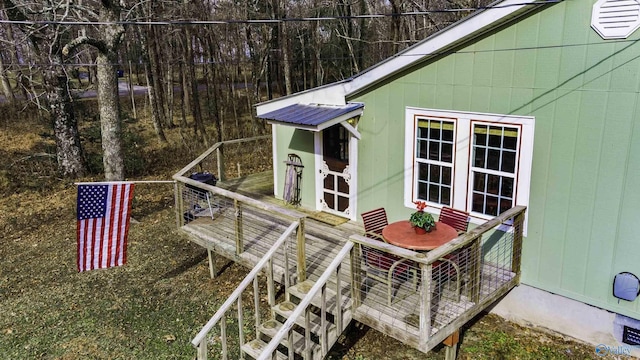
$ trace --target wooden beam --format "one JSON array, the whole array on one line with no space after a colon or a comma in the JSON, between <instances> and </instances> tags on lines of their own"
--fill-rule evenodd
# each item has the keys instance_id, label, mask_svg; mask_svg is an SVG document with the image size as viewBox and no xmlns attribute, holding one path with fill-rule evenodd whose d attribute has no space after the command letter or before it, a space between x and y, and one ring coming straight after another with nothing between
<instances>
[{"instance_id":1,"label":"wooden beam","mask_svg":"<svg viewBox=\"0 0 640 360\"><path fill-rule=\"evenodd\" d=\"M449 347L452 347L457 345L459 341L460 334L459 329L455 331L450 335L443 341L443 344Z\"/></svg>"}]
</instances>

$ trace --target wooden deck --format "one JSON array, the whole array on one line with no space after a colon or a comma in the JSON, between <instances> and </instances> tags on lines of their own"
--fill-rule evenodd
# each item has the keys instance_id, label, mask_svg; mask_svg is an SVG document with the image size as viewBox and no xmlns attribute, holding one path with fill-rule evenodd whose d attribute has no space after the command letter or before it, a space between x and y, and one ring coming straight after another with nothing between
<instances>
[{"instance_id":1,"label":"wooden deck","mask_svg":"<svg viewBox=\"0 0 640 360\"><path fill-rule=\"evenodd\" d=\"M211 210L203 208L194 220L182 226L182 230L190 235L193 242L217 254L250 268L254 266L291 224L291 220L274 212L247 207L242 212L242 237L243 251L237 252L237 226L233 201L214 194L210 199ZM379 282L362 294L360 306L352 312L353 318L419 349L424 348L424 344L420 344L417 307L420 294L407 283L401 284L395 295L393 306L387 306L385 285ZM306 217L304 225L306 269L307 278L312 281L318 279L352 234L362 234L363 230L359 224L348 222L335 226ZM435 295L431 308L431 336L451 324L463 314L477 305L463 288L458 300L450 284ZM480 299L494 299L510 290L516 283L516 274L509 271L498 271L485 263L482 269ZM281 204L263 183L273 178L271 172L249 179L245 179L232 183L220 183L220 187L251 195L256 188L250 187L255 184L260 191L252 197L275 204ZM274 264L275 280L282 284L286 273L292 274L291 284L297 283L296 264L297 245L294 237L288 250L290 271L286 272L283 250L278 252ZM341 279L342 293L351 297L351 278L346 275ZM351 262L346 258L343 264L344 274L350 273Z\"/></svg>"}]
</instances>

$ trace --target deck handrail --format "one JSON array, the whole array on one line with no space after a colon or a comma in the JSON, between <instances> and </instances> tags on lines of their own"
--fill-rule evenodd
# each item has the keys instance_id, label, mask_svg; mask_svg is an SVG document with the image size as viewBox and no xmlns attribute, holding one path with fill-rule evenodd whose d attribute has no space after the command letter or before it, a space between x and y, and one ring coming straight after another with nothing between
<instances>
[{"instance_id":1,"label":"deck handrail","mask_svg":"<svg viewBox=\"0 0 640 360\"><path fill-rule=\"evenodd\" d=\"M245 138L229 140L218 142L213 145L199 156L191 162L177 172L173 177L178 176L182 176L188 171L199 163L212 153L225 144L233 144L252 141L264 139L272 137L270 135L263 135L249 138Z\"/></svg>"},{"instance_id":2,"label":"deck handrail","mask_svg":"<svg viewBox=\"0 0 640 360\"><path fill-rule=\"evenodd\" d=\"M390 244L381 241L373 240L362 235L356 234L350 236L351 241L391 254L412 260L418 263L426 264L427 265L437 261L452 252L467 245L474 240L480 235L489 230L526 211L526 206L516 206L493 218L448 242L426 253L419 253Z\"/></svg>"},{"instance_id":3,"label":"deck handrail","mask_svg":"<svg viewBox=\"0 0 640 360\"><path fill-rule=\"evenodd\" d=\"M242 202L262 210L273 212L277 212L296 220L302 218L306 217L306 214L295 210L268 203L234 192L215 186L203 183L181 175L176 174L172 178L175 180L210 192L216 194Z\"/></svg>"},{"instance_id":4,"label":"deck handrail","mask_svg":"<svg viewBox=\"0 0 640 360\"><path fill-rule=\"evenodd\" d=\"M263 350L257 360L266 360L271 358L273 353L284 338L296 323L296 321L302 314L310 306L313 299L321 289L325 287L329 279L342 263L344 259L353 249L354 243L347 242L324 272L301 301L280 329ZM341 312L341 302L336 301L336 310ZM341 290L337 284L338 288L336 293L339 300L340 298ZM323 334L326 332L323 329ZM291 341L289 346L292 346Z\"/></svg>"},{"instance_id":5,"label":"deck handrail","mask_svg":"<svg viewBox=\"0 0 640 360\"><path fill-rule=\"evenodd\" d=\"M428 264L438 260L445 255L465 246L474 240L478 236L495 227L507 222L507 220L515 217L524 213L528 209L524 206L516 206L489 220L472 229L463 235L458 237L455 239L427 253L427 256L420 261Z\"/></svg>"},{"instance_id":6,"label":"deck handrail","mask_svg":"<svg viewBox=\"0 0 640 360\"><path fill-rule=\"evenodd\" d=\"M194 347L201 349L206 349L206 337L209 332L220 320L224 315L238 299L246 288L250 285L275 254L280 247L297 228L299 226L299 222L295 221L284 232L250 272L230 296L194 338L191 342Z\"/></svg>"}]
</instances>

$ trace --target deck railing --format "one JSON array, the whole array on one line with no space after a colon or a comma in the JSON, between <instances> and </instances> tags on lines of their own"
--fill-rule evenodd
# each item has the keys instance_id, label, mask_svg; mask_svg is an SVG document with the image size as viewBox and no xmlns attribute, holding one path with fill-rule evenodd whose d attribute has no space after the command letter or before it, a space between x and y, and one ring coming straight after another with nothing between
<instances>
[{"instance_id":1,"label":"deck railing","mask_svg":"<svg viewBox=\"0 0 640 360\"><path fill-rule=\"evenodd\" d=\"M287 264L291 236L301 224L295 221L285 231L240 284L232 294L205 325L192 341L192 345L197 348L197 360L206 360L208 355L208 344L212 337L210 333L216 325L220 324L219 342L221 346L221 353L222 359L228 359L230 352L228 348L227 329L228 319L235 303L237 311L237 348L232 351L233 358L241 358L241 352L240 348L250 339L244 331L246 325L244 321L245 311L252 308L243 306L243 295L252 283L254 287L249 291L253 298L253 311L254 325L249 327L258 328L262 320L261 308L262 297L259 284L259 275L263 270L267 275L266 283L267 289L267 300L269 308L275 306L274 267L274 258L278 252L284 254L284 262ZM285 288L289 283L285 281Z\"/></svg>"},{"instance_id":2,"label":"deck railing","mask_svg":"<svg viewBox=\"0 0 640 360\"><path fill-rule=\"evenodd\" d=\"M310 316L313 306L319 307L320 317L322 319L320 332L321 356L325 356L329 350L328 344L333 344L344 328L343 318L346 310L343 306L345 302L342 293L343 287L341 283L342 267L345 260L351 253L354 246L353 242L347 242L320 277L301 300L291 315L264 349L257 360L265 360L274 358L277 347L287 338L289 354L294 354L293 328L300 317L304 315L305 322L304 327L305 350L304 359L310 359L317 358L312 354ZM329 330L329 324L327 320L328 304L332 304L334 308L335 322L336 329L330 335ZM335 281L333 285L332 299L328 299L328 285L330 278ZM320 303L313 305L312 301L320 294ZM327 338L334 335L334 339Z\"/></svg>"},{"instance_id":3,"label":"deck railing","mask_svg":"<svg viewBox=\"0 0 640 360\"><path fill-rule=\"evenodd\" d=\"M208 171L216 174L217 178L222 181L264 171L271 168L272 158L272 150L271 135L264 135L255 137L229 140L216 143L186 166L177 173L177 175L184 175L190 172L197 171Z\"/></svg>"},{"instance_id":4,"label":"deck railing","mask_svg":"<svg viewBox=\"0 0 640 360\"><path fill-rule=\"evenodd\" d=\"M354 318L384 333L426 352L437 345L496 300L519 282L525 206L517 206L476 227L452 241L427 253L418 253L358 235L351 236L350 240L356 244L355 256L352 261L353 283Z\"/></svg>"},{"instance_id":5,"label":"deck railing","mask_svg":"<svg viewBox=\"0 0 640 360\"><path fill-rule=\"evenodd\" d=\"M210 218L218 223L233 224L229 226L218 226L217 229L233 229L232 234L219 231L219 235L235 239L233 249L217 249L227 257L251 267L253 263L246 261L240 256L247 251L259 257L267 251L275 239L268 240L278 228L286 227L292 221L298 221L296 250L297 252L297 280L303 282L306 278L306 271L304 223L305 215L294 210L267 203L239 193L191 179L188 175L195 170L199 171L217 169L217 179L226 179L228 174L239 175L242 167L238 165L236 169L225 169L224 164L232 159L238 164L242 162L248 164L243 168L251 173L265 171L271 162L270 153L261 150L268 139L270 148L270 135L251 138L226 141L215 144L196 159L175 174L176 223L179 228L199 218ZM215 276L212 244L203 243L201 245L208 249L211 275ZM189 231L198 231L195 227ZM256 241L263 237L265 241ZM284 223L281 218L287 219Z\"/></svg>"}]
</instances>

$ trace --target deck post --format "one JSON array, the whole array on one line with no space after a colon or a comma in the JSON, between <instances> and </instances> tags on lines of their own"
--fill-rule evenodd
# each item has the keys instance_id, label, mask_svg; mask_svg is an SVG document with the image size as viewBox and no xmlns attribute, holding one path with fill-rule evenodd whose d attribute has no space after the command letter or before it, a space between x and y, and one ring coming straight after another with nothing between
<instances>
[{"instance_id":1,"label":"deck post","mask_svg":"<svg viewBox=\"0 0 640 360\"><path fill-rule=\"evenodd\" d=\"M177 228L181 228L181 215L183 207L183 200L181 195L180 197L180 186L177 181L174 184L175 204L176 224Z\"/></svg>"},{"instance_id":2,"label":"deck post","mask_svg":"<svg viewBox=\"0 0 640 360\"><path fill-rule=\"evenodd\" d=\"M357 309L361 302L360 297L361 268L360 266L361 252L357 250L361 249L361 245L356 243L354 247L350 250L351 286L351 293L353 305L353 309Z\"/></svg>"},{"instance_id":3,"label":"deck post","mask_svg":"<svg viewBox=\"0 0 640 360\"><path fill-rule=\"evenodd\" d=\"M207 345L207 339L204 339L204 340L200 342L197 348L197 359L200 360L207 360L207 352L208 354Z\"/></svg>"},{"instance_id":4,"label":"deck post","mask_svg":"<svg viewBox=\"0 0 640 360\"><path fill-rule=\"evenodd\" d=\"M223 152L222 147L224 143L223 143L216 149L217 169L218 173L219 181L223 181L225 180L224 167L223 156Z\"/></svg>"},{"instance_id":5,"label":"deck post","mask_svg":"<svg viewBox=\"0 0 640 360\"><path fill-rule=\"evenodd\" d=\"M306 258L305 231L304 233L305 217L298 218L299 224L297 231L297 262L298 284L306 280Z\"/></svg>"},{"instance_id":6,"label":"deck post","mask_svg":"<svg viewBox=\"0 0 640 360\"><path fill-rule=\"evenodd\" d=\"M212 279L214 279L216 275L216 269L214 253L211 249L207 249L209 265L210 275Z\"/></svg>"},{"instance_id":7,"label":"deck post","mask_svg":"<svg viewBox=\"0 0 640 360\"><path fill-rule=\"evenodd\" d=\"M514 233L512 252L512 258L511 271L514 272L518 283L520 282L521 264L521 258L523 235L523 230L524 210L514 217L513 223Z\"/></svg>"},{"instance_id":8,"label":"deck post","mask_svg":"<svg viewBox=\"0 0 640 360\"><path fill-rule=\"evenodd\" d=\"M481 243L482 239L482 235L477 235L477 237L470 242L470 257L468 260L470 263L470 284L469 288L470 296L471 301L477 304L480 300L481 284L482 255L482 248Z\"/></svg>"},{"instance_id":9,"label":"deck post","mask_svg":"<svg viewBox=\"0 0 640 360\"><path fill-rule=\"evenodd\" d=\"M456 330L448 337L442 342L446 346L445 351L445 360L455 360L457 355L457 347L459 340L459 330Z\"/></svg>"},{"instance_id":10,"label":"deck post","mask_svg":"<svg viewBox=\"0 0 640 360\"><path fill-rule=\"evenodd\" d=\"M432 268L432 264L426 264L420 263L421 271L421 275L420 302L419 307L420 311L419 324L419 336L420 346L424 346L431 336L431 298Z\"/></svg>"},{"instance_id":11,"label":"deck post","mask_svg":"<svg viewBox=\"0 0 640 360\"><path fill-rule=\"evenodd\" d=\"M243 237L242 211L241 204L237 199L234 199L235 215L235 223L236 245L236 254L239 255L244 252Z\"/></svg>"}]
</instances>

